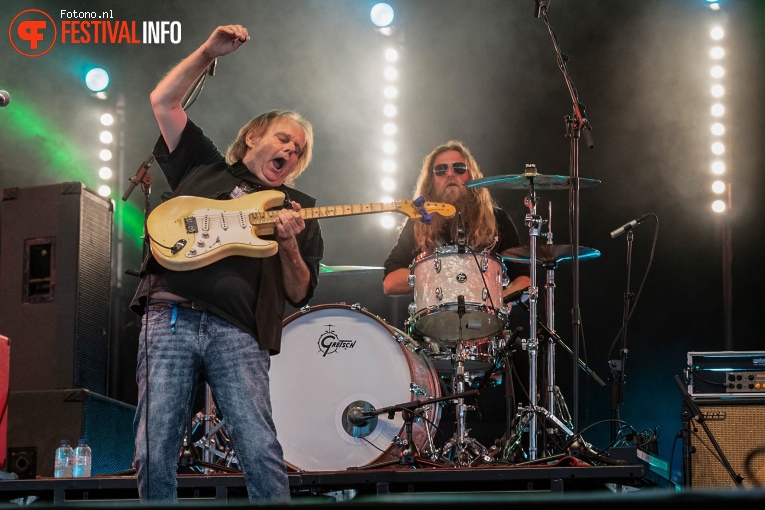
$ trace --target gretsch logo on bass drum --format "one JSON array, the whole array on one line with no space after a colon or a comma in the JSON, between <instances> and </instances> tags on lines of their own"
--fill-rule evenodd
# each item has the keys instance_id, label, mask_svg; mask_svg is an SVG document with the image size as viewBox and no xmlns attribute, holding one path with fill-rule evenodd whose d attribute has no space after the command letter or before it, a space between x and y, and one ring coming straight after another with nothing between
<instances>
[{"instance_id":1,"label":"gretsch logo on bass drum","mask_svg":"<svg viewBox=\"0 0 765 510\"><path fill-rule=\"evenodd\" d=\"M321 334L317 343L319 347L319 351L324 358L329 354L336 353L340 349L346 350L347 349L352 349L356 344L357 340L343 340L338 337L335 331L332 330L332 325L327 325L327 330Z\"/></svg>"},{"instance_id":2,"label":"gretsch logo on bass drum","mask_svg":"<svg viewBox=\"0 0 765 510\"><path fill-rule=\"evenodd\" d=\"M464 283L467 281L467 277L465 273L460 273L456 275L456 281L459 283Z\"/></svg>"}]
</instances>

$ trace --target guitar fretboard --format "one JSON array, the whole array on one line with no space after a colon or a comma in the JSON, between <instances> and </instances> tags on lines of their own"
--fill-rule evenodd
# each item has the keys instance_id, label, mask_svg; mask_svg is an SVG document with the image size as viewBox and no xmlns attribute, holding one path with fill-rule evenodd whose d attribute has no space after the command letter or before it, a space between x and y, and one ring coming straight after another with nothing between
<instances>
[{"instance_id":1,"label":"guitar fretboard","mask_svg":"<svg viewBox=\"0 0 765 510\"><path fill-rule=\"evenodd\" d=\"M391 202L389 203L373 203L349 205L344 205L326 206L310 208L304 208L299 211L301 216L305 219L315 219L344 216L396 211L402 206L397 202ZM255 212L250 214L251 223L255 225L260 225L274 223L279 214L279 210L270 210L268 211Z\"/></svg>"}]
</instances>

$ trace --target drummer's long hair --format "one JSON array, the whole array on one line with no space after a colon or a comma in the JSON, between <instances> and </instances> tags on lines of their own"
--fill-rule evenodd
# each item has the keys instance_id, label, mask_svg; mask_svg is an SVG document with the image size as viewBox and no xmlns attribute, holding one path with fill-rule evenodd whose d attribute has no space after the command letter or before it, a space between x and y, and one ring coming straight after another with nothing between
<instances>
[{"instance_id":1,"label":"drummer's long hair","mask_svg":"<svg viewBox=\"0 0 765 510\"><path fill-rule=\"evenodd\" d=\"M487 187L472 187L466 189L475 202L476 207L469 208L472 212L468 218L463 218L468 230L466 234L468 245L475 249L483 249L494 245L496 234L496 221L493 210L495 205ZM430 202L435 193L435 187L433 167L436 157L443 152L454 150L460 153L466 161L471 180L483 177L480 167L469 150L461 141L451 140L435 148L424 158L420 173L415 186L414 198L423 197ZM438 229L419 221L414 225L414 234L418 249L427 252L431 252L439 246Z\"/></svg>"}]
</instances>

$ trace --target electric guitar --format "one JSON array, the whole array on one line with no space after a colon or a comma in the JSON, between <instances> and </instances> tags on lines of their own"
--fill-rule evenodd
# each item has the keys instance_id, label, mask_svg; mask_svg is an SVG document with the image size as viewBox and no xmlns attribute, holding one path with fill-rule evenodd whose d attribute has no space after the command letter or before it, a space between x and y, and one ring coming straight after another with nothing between
<instances>
[{"instance_id":1,"label":"electric guitar","mask_svg":"<svg viewBox=\"0 0 765 510\"><path fill-rule=\"evenodd\" d=\"M163 266L172 270L183 271L196 269L233 255L263 258L277 254L278 246L276 240L266 240L259 237L274 233L278 210L270 210L285 203L285 193L273 190L266 190L230 200L216 200L190 196L179 196L162 203L152 211L147 220L147 231L153 256ZM445 217L453 217L457 212L452 204L427 202L417 199L384 203L326 206L300 209L299 213L303 219L322 219L345 216L389 212L395 212L428 222L431 213L437 213Z\"/></svg>"}]
</instances>

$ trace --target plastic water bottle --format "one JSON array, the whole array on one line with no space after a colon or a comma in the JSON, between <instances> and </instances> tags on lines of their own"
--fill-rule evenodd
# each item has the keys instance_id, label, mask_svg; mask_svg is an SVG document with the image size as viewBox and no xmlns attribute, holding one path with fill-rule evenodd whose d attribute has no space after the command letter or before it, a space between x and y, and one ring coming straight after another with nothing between
<instances>
[{"instance_id":1,"label":"plastic water bottle","mask_svg":"<svg viewBox=\"0 0 765 510\"><path fill-rule=\"evenodd\" d=\"M64 439L60 441L60 446L56 449L54 467L54 478L65 478L72 477L73 471L73 467L74 453L68 440Z\"/></svg>"},{"instance_id":2,"label":"plastic water bottle","mask_svg":"<svg viewBox=\"0 0 765 510\"><path fill-rule=\"evenodd\" d=\"M74 477L91 477L91 470L92 452L90 447L86 443L86 439L80 439L77 446L74 450L74 463L72 473Z\"/></svg>"}]
</instances>

